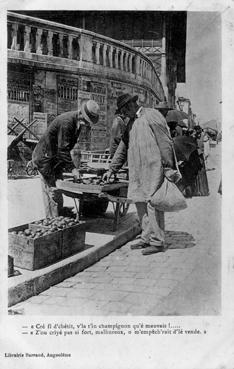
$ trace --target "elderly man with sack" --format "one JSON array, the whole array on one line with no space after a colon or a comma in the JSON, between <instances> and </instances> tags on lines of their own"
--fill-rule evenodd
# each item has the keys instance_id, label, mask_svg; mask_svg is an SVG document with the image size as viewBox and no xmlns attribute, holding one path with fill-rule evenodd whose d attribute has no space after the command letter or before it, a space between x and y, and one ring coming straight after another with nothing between
<instances>
[{"instance_id":1,"label":"elderly man with sack","mask_svg":"<svg viewBox=\"0 0 234 369\"><path fill-rule=\"evenodd\" d=\"M72 155L72 150L76 144L83 125L90 128L90 125L97 123L99 118L99 106L94 100L89 100L83 102L77 111L66 112L56 117L49 126L46 131L40 139L33 152L32 159L32 163L38 170L40 174L43 194L46 217L53 217L61 214L63 206L63 198L61 193L55 188L57 179L62 179L64 170L73 164L77 168L79 165L78 161L75 155Z\"/></svg>"},{"instance_id":2,"label":"elderly man with sack","mask_svg":"<svg viewBox=\"0 0 234 369\"><path fill-rule=\"evenodd\" d=\"M131 246L132 249L143 249L142 254L147 255L163 251L165 250L164 215L164 211L157 210L151 200L153 196L161 186L166 175L171 181L176 182L180 179L180 175L177 169L175 161L176 161L173 149L173 142L168 129L166 121L162 114L155 109L140 107L137 103L138 96L132 96L129 94L123 94L119 103L119 108L122 114L130 118L128 125L110 165L109 170L104 176L104 180L109 181L112 175L114 175L128 159L129 175L129 179L128 198L135 204L142 229L140 237L133 242Z\"/></svg>"}]
</instances>

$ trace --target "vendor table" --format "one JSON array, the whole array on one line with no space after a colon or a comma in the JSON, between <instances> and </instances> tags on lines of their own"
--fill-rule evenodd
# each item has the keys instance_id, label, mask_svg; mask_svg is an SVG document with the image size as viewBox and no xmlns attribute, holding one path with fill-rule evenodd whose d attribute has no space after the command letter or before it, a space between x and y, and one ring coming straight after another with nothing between
<instances>
[{"instance_id":1,"label":"vendor table","mask_svg":"<svg viewBox=\"0 0 234 369\"><path fill-rule=\"evenodd\" d=\"M127 195L128 183L127 181L113 183L109 183L101 185L90 184L76 183L68 179L66 180L59 180L56 182L56 186L64 195L74 199L75 204L77 212L77 216L79 219L82 215L82 209L84 197L90 194L94 195L100 198L106 198L112 203L114 212L113 231L115 231L119 222L120 217L125 215L127 213L130 201L127 199ZM79 206L77 206L76 200L79 200Z\"/></svg>"}]
</instances>

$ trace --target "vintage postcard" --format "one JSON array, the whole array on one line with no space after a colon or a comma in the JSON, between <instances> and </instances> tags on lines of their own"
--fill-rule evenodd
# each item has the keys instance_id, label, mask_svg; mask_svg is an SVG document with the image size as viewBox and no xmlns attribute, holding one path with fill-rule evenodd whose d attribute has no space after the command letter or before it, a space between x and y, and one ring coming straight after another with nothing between
<instances>
[{"instance_id":1,"label":"vintage postcard","mask_svg":"<svg viewBox=\"0 0 234 369\"><path fill-rule=\"evenodd\" d=\"M175 369L234 369L233 212L233 74L233 48L234 10L232 1L196 2L184 1L107 3L103 2L25 2L9 1L1 4L1 189L1 307L0 366L5 369L25 368L136 369L144 368Z\"/></svg>"}]
</instances>

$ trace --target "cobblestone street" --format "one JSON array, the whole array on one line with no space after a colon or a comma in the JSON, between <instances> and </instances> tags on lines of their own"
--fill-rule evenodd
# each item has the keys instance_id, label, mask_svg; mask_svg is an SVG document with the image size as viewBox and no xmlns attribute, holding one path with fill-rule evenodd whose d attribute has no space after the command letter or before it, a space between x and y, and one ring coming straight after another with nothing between
<instances>
[{"instance_id":1,"label":"cobblestone street","mask_svg":"<svg viewBox=\"0 0 234 369\"><path fill-rule=\"evenodd\" d=\"M12 307L12 310L21 310L23 314L52 315L215 315L221 312L221 216L221 197L217 192L221 176L220 161L221 144L212 149L207 172L210 190L210 197L197 197L188 200L188 208L180 213L166 213L166 240L169 248L166 252L145 256L141 255L141 250L131 250L129 243L126 244L90 267L74 276L63 281L40 294Z\"/></svg>"}]
</instances>

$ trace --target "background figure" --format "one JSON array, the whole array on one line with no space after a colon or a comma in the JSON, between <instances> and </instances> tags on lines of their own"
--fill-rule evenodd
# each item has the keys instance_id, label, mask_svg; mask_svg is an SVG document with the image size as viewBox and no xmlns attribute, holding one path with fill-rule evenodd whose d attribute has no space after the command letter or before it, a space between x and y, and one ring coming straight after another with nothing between
<instances>
[{"instance_id":1,"label":"background figure","mask_svg":"<svg viewBox=\"0 0 234 369\"><path fill-rule=\"evenodd\" d=\"M204 159L206 163L207 163L210 152L210 138L209 136L205 131L203 136L204 150Z\"/></svg>"},{"instance_id":2,"label":"background figure","mask_svg":"<svg viewBox=\"0 0 234 369\"><path fill-rule=\"evenodd\" d=\"M43 195L46 217L52 217L61 215L63 206L63 198L61 193L56 188L56 181L63 178L63 173L66 168L74 167L70 152L76 143L80 133L82 125L87 125L89 126L98 122L99 116L99 106L95 101L91 100L82 103L81 108L77 111L73 111L64 113L55 118L53 122L49 126L46 131L40 139L33 152L32 158L33 165L38 169L41 180Z\"/></svg>"},{"instance_id":3,"label":"background figure","mask_svg":"<svg viewBox=\"0 0 234 369\"><path fill-rule=\"evenodd\" d=\"M197 148L196 140L192 137L188 136L177 136L173 138L175 151L178 163L182 178L177 184L179 188L183 193L185 197L192 197L193 195L196 178L200 169L201 169L201 164Z\"/></svg>"},{"instance_id":4,"label":"background figure","mask_svg":"<svg viewBox=\"0 0 234 369\"><path fill-rule=\"evenodd\" d=\"M121 105L121 100L118 96L117 103L117 108L113 122L111 130L110 139L110 146L109 150L110 154L110 158L112 158L113 157L118 146L125 131L127 124L127 120L125 116L124 118L124 115L120 113Z\"/></svg>"}]
</instances>

